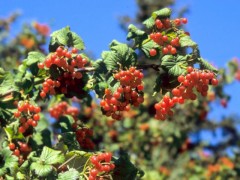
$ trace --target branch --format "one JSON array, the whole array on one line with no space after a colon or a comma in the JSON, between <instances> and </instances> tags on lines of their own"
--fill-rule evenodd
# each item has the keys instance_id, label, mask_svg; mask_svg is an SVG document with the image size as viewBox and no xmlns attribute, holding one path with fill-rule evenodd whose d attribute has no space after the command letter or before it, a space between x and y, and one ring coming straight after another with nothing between
<instances>
[{"instance_id":1,"label":"branch","mask_svg":"<svg viewBox=\"0 0 240 180\"><path fill-rule=\"evenodd\" d=\"M141 64L143 65L138 65L136 66L138 70L139 69L146 69L151 68L155 70L156 71L160 71L160 65L154 64ZM85 67L83 68L79 68L75 71L80 72L92 72L96 70L94 67Z\"/></svg>"},{"instance_id":2,"label":"branch","mask_svg":"<svg viewBox=\"0 0 240 180\"><path fill-rule=\"evenodd\" d=\"M160 65L154 64L141 64L143 65L138 65L136 66L138 70L139 69L146 69L151 68L155 70L156 71L160 71ZM75 70L78 72L92 72L96 71L96 68L92 67L85 67L83 68L79 68ZM15 90L11 89L9 91L2 93L0 93L0 98L3 98L12 94L14 91ZM45 81L42 79L40 79L36 81L35 80L34 85L37 85L42 83Z\"/></svg>"}]
</instances>

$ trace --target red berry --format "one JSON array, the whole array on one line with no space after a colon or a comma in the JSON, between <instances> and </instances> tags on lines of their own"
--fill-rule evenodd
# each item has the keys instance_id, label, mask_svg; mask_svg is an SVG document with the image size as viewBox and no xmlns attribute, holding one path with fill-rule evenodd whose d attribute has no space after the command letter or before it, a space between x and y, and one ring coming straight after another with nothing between
<instances>
[{"instance_id":1,"label":"red berry","mask_svg":"<svg viewBox=\"0 0 240 180\"><path fill-rule=\"evenodd\" d=\"M176 54L177 51L175 47L172 47L170 51L172 55L173 53L173 55Z\"/></svg>"},{"instance_id":2,"label":"red berry","mask_svg":"<svg viewBox=\"0 0 240 180\"><path fill-rule=\"evenodd\" d=\"M218 84L218 80L215 78L214 77L211 81L211 83L213 86L217 86Z\"/></svg>"},{"instance_id":3,"label":"red berry","mask_svg":"<svg viewBox=\"0 0 240 180\"><path fill-rule=\"evenodd\" d=\"M22 126L21 125L18 129L18 131L21 133L23 133L27 130Z\"/></svg>"},{"instance_id":4,"label":"red berry","mask_svg":"<svg viewBox=\"0 0 240 180\"><path fill-rule=\"evenodd\" d=\"M13 143L9 143L9 145L8 145L10 149L10 150L14 150L15 148L15 144Z\"/></svg>"},{"instance_id":5,"label":"red berry","mask_svg":"<svg viewBox=\"0 0 240 180\"><path fill-rule=\"evenodd\" d=\"M39 114L34 114L33 117L34 121L38 121L40 118Z\"/></svg>"},{"instance_id":6,"label":"red berry","mask_svg":"<svg viewBox=\"0 0 240 180\"><path fill-rule=\"evenodd\" d=\"M110 152L106 152L105 154L104 152L105 158L105 162L110 162L112 157L112 153Z\"/></svg>"},{"instance_id":7,"label":"red berry","mask_svg":"<svg viewBox=\"0 0 240 180\"><path fill-rule=\"evenodd\" d=\"M38 122L36 121L32 121L31 124L31 126L36 127L38 124Z\"/></svg>"},{"instance_id":8,"label":"red berry","mask_svg":"<svg viewBox=\"0 0 240 180\"><path fill-rule=\"evenodd\" d=\"M152 56L156 56L157 52L156 49L150 49L149 53L151 57Z\"/></svg>"},{"instance_id":9,"label":"red berry","mask_svg":"<svg viewBox=\"0 0 240 180\"><path fill-rule=\"evenodd\" d=\"M74 47L73 47L71 51L71 52L75 54L78 53L78 49Z\"/></svg>"},{"instance_id":10,"label":"red berry","mask_svg":"<svg viewBox=\"0 0 240 180\"><path fill-rule=\"evenodd\" d=\"M187 72L190 73L193 71L193 67L189 66L187 68Z\"/></svg>"},{"instance_id":11,"label":"red berry","mask_svg":"<svg viewBox=\"0 0 240 180\"><path fill-rule=\"evenodd\" d=\"M186 24L188 22L187 18L182 18L181 20L183 24Z\"/></svg>"},{"instance_id":12,"label":"red berry","mask_svg":"<svg viewBox=\"0 0 240 180\"><path fill-rule=\"evenodd\" d=\"M38 67L39 69L43 69L44 67L44 63L38 63Z\"/></svg>"},{"instance_id":13,"label":"red berry","mask_svg":"<svg viewBox=\"0 0 240 180\"><path fill-rule=\"evenodd\" d=\"M46 93L43 91L41 91L40 94L41 98L45 98L46 97Z\"/></svg>"},{"instance_id":14,"label":"red berry","mask_svg":"<svg viewBox=\"0 0 240 180\"><path fill-rule=\"evenodd\" d=\"M98 173L98 170L97 169L93 169L91 170L90 171L90 176L96 177Z\"/></svg>"},{"instance_id":15,"label":"red berry","mask_svg":"<svg viewBox=\"0 0 240 180\"><path fill-rule=\"evenodd\" d=\"M162 40L165 42L169 41L168 40L168 36L164 35L163 37L162 35Z\"/></svg>"},{"instance_id":16,"label":"red berry","mask_svg":"<svg viewBox=\"0 0 240 180\"><path fill-rule=\"evenodd\" d=\"M19 157L20 155L20 151L17 149L15 149L13 153L15 156Z\"/></svg>"},{"instance_id":17,"label":"red berry","mask_svg":"<svg viewBox=\"0 0 240 180\"><path fill-rule=\"evenodd\" d=\"M19 111L15 111L17 112L14 112L14 117L18 118L19 116L20 118L21 113Z\"/></svg>"},{"instance_id":18,"label":"red berry","mask_svg":"<svg viewBox=\"0 0 240 180\"><path fill-rule=\"evenodd\" d=\"M168 50L169 51L167 47L164 47L162 50L163 55L164 54L168 54Z\"/></svg>"}]
</instances>

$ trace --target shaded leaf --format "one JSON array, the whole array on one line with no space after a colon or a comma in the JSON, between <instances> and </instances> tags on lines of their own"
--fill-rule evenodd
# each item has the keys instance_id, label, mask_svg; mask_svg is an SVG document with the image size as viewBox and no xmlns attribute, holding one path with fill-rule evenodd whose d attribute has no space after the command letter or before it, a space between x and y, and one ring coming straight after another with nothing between
<instances>
[{"instance_id":1,"label":"shaded leaf","mask_svg":"<svg viewBox=\"0 0 240 180\"><path fill-rule=\"evenodd\" d=\"M58 163L62 163L64 161L64 157L61 151L54 150L50 148L45 146L43 149L42 154L41 152L40 160L43 162L45 163L43 164L50 165Z\"/></svg>"},{"instance_id":2,"label":"shaded leaf","mask_svg":"<svg viewBox=\"0 0 240 180\"><path fill-rule=\"evenodd\" d=\"M1 78L0 76L0 93L1 91L0 95L2 93L4 93L10 90L13 91L17 91L18 89L14 84L14 77L10 72L6 72L4 75L3 74Z\"/></svg>"},{"instance_id":3,"label":"shaded leaf","mask_svg":"<svg viewBox=\"0 0 240 180\"><path fill-rule=\"evenodd\" d=\"M158 52L159 52L158 48L159 50L159 45L152 40L148 39L147 38L147 42L143 42L143 43L140 47L140 48L144 53L146 57L150 58L154 58L158 57L157 55L153 57L151 55L150 57L149 51L152 49L156 49L157 51Z\"/></svg>"},{"instance_id":4,"label":"shaded leaf","mask_svg":"<svg viewBox=\"0 0 240 180\"><path fill-rule=\"evenodd\" d=\"M142 23L149 29L153 28L153 27L155 24L155 19L152 17L151 17L147 19Z\"/></svg>"},{"instance_id":5,"label":"shaded leaf","mask_svg":"<svg viewBox=\"0 0 240 180\"><path fill-rule=\"evenodd\" d=\"M219 72L218 71L215 67L208 62L202 58L198 58L199 64L200 62L200 67L203 69L207 69L214 72L215 73Z\"/></svg>"},{"instance_id":6,"label":"shaded leaf","mask_svg":"<svg viewBox=\"0 0 240 180\"><path fill-rule=\"evenodd\" d=\"M33 162L30 167L30 169L36 173L38 175L42 177L46 177L47 176L52 172L53 168L52 166L47 164L43 164L39 162Z\"/></svg>"},{"instance_id":7,"label":"shaded leaf","mask_svg":"<svg viewBox=\"0 0 240 180\"><path fill-rule=\"evenodd\" d=\"M11 151L7 148L5 148L1 150L0 155L1 160L0 161L0 176L6 175L4 174L8 171L12 172L11 173L11 174L15 174L14 173L16 170L18 166L18 157L12 155L12 151Z\"/></svg>"},{"instance_id":8,"label":"shaded leaf","mask_svg":"<svg viewBox=\"0 0 240 180\"><path fill-rule=\"evenodd\" d=\"M68 115L64 115L66 116L62 116L59 118L59 122L58 120L61 130L62 133L69 132L73 131L72 130L72 124L75 122L72 116Z\"/></svg>"},{"instance_id":9,"label":"shaded leaf","mask_svg":"<svg viewBox=\"0 0 240 180\"><path fill-rule=\"evenodd\" d=\"M66 46L68 43L68 38L69 40L68 34L70 31L70 27L68 26L66 27L65 27L59 30L55 31L50 35L51 37L49 48L50 52L56 51L54 50L57 49L53 46L57 46L57 47L61 45L62 45Z\"/></svg>"},{"instance_id":10,"label":"shaded leaf","mask_svg":"<svg viewBox=\"0 0 240 180\"><path fill-rule=\"evenodd\" d=\"M155 20L157 17L161 18L165 18L170 17L171 13L172 12L170 8L164 8L157 11L154 11L152 14L152 16Z\"/></svg>"},{"instance_id":11,"label":"shaded leaf","mask_svg":"<svg viewBox=\"0 0 240 180\"><path fill-rule=\"evenodd\" d=\"M131 24L130 24L128 28L127 40L134 39L136 45L137 44L138 44L143 41L143 40L148 38L148 36L146 32L139 29L135 26Z\"/></svg>"},{"instance_id":12,"label":"shaded leaf","mask_svg":"<svg viewBox=\"0 0 240 180\"><path fill-rule=\"evenodd\" d=\"M68 171L61 173L58 174L58 176L57 180L67 180L65 179L73 180L77 180L79 177L79 172L75 169L69 169Z\"/></svg>"},{"instance_id":13,"label":"shaded leaf","mask_svg":"<svg viewBox=\"0 0 240 180\"><path fill-rule=\"evenodd\" d=\"M32 66L31 65L39 62L43 62L45 59L45 55L41 53L36 51L31 51L33 52L29 52L28 55L27 59L23 61L26 62L27 67L28 66Z\"/></svg>"},{"instance_id":14,"label":"shaded leaf","mask_svg":"<svg viewBox=\"0 0 240 180\"><path fill-rule=\"evenodd\" d=\"M181 47L196 47L197 45L191 38L190 36L183 36L182 38L181 36L179 42Z\"/></svg>"},{"instance_id":15,"label":"shaded leaf","mask_svg":"<svg viewBox=\"0 0 240 180\"><path fill-rule=\"evenodd\" d=\"M188 55L186 56L180 56L180 55L176 58L175 56L169 55L165 55L162 59L162 64L160 64L164 67L163 68L167 70L169 74L174 76L178 76L182 74L186 71L184 67L188 66L187 65L187 61Z\"/></svg>"},{"instance_id":16,"label":"shaded leaf","mask_svg":"<svg viewBox=\"0 0 240 180\"><path fill-rule=\"evenodd\" d=\"M120 180L122 179L127 180L131 180L136 179L137 176L142 177L144 174L144 172L139 170L138 168L137 168L131 163L128 155L124 153L118 158L120 159L114 160L115 167L116 166L114 170L113 175L112 175L114 180Z\"/></svg>"},{"instance_id":17,"label":"shaded leaf","mask_svg":"<svg viewBox=\"0 0 240 180\"><path fill-rule=\"evenodd\" d=\"M80 50L83 50L84 48L84 43L81 37L74 32L69 32L68 35L68 39L69 37L67 44L68 47L74 47Z\"/></svg>"},{"instance_id":18,"label":"shaded leaf","mask_svg":"<svg viewBox=\"0 0 240 180\"><path fill-rule=\"evenodd\" d=\"M132 66L136 65L136 54L133 49L129 47L125 44L120 43L114 40L110 45L110 47L111 51L106 51L102 53L102 58L105 64L106 64L106 68L110 71L117 69L119 69L120 66L120 64L123 69L126 68L130 68L128 67Z\"/></svg>"}]
</instances>

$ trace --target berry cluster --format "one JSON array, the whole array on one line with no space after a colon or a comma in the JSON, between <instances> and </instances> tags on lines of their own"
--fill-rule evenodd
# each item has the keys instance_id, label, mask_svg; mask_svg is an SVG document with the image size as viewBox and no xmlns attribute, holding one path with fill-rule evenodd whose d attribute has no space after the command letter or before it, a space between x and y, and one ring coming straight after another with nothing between
<instances>
[{"instance_id":1,"label":"berry cluster","mask_svg":"<svg viewBox=\"0 0 240 180\"><path fill-rule=\"evenodd\" d=\"M215 77L214 73L207 71L201 71L189 66L188 68L187 66L187 75L181 75L178 77L178 81L180 85L172 90L171 95L172 93L172 98L166 95L163 98L160 102L155 104L156 113L155 118L160 120L164 120L168 117L166 116L172 116L174 112L170 109L177 103L182 104L188 99L192 100L196 100L197 98L196 92L200 93L203 96L207 96L207 92L209 88L208 85L210 84L214 86L218 85L218 81Z\"/></svg>"},{"instance_id":2,"label":"berry cluster","mask_svg":"<svg viewBox=\"0 0 240 180\"><path fill-rule=\"evenodd\" d=\"M114 74L114 78L119 81L120 81L120 86L118 87L116 92L112 93L109 89L105 89L105 94L104 99L100 102L100 106L102 107L103 112L106 116L110 116L114 119L117 120L121 120L122 116L121 112L124 111L129 111L131 105L138 107L144 100L142 91L144 88L142 81L144 75L143 74L140 70L138 70L134 67L130 67L129 70L124 71L124 70L119 71L118 73Z\"/></svg>"},{"instance_id":3,"label":"berry cluster","mask_svg":"<svg viewBox=\"0 0 240 180\"><path fill-rule=\"evenodd\" d=\"M175 55L177 52L177 47L179 47L180 46L179 41L179 37L171 37L167 36L164 32L154 32L150 34L150 38L160 46L162 47L162 53L165 54L170 54ZM185 18L178 19L178 18L172 21L171 22L168 18L166 19L161 19L163 20L157 19L155 20L155 24L157 31L162 31L163 29L167 29L173 26L171 25L173 24L179 27L181 24L185 24L187 23L187 19ZM154 56L157 54L157 50L155 49L150 49L149 54L151 55L149 56Z\"/></svg>"},{"instance_id":4,"label":"berry cluster","mask_svg":"<svg viewBox=\"0 0 240 180\"><path fill-rule=\"evenodd\" d=\"M8 146L9 146L9 149L14 153L12 154L18 157L19 164L21 165L27 157L28 155L32 150L32 148L26 143L24 143L19 141L16 143L10 142Z\"/></svg>"},{"instance_id":5,"label":"berry cluster","mask_svg":"<svg viewBox=\"0 0 240 180\"><path fill-rule=\"evenodd\" d=\"M85 128L81 128L77 130L76 131L76 138L80 146L84 149L93 150L95 146L96 145L92 142L91 138L93 135L93 131L91 129Z\"/></svg>"},{"instance_id":6,"label":"berry cluster","mask_svg":"<svg viewBox=\"0 0 240 180\"><path fill-rule=\"evenodd\" d=\"M79 116L79 109L75 107L70 106L67 102L63 101L64 102L61 102L50 108L49 111L50 115L56 119L60 119L58 118L64 115L71 115L76 121L78 114Z\"/></svg>"},{"instance_id":7,"label":"berry cluster","mask_svg":"<svg viewBox=\"0 0 240 180\"><path fill-rule=\"evenodd\" d=\"M41 112L41 108L37 106L35 106L31 104L27 101L26 101L18 104L18 109L15 113L14 111L14 117L19 119L20 121L20 125L18 130L20 133L24 133L30 127L36 127L40 118L40 117L39 113Z\"/></svg>"},{"instance_id":8,"label":"berry cluster","mask_svg":"<svg viewBox=\"0 0 240 180\"><path fill-rule=\"evenodd\" d=\"M94 155L90 157L90 161L93 166L90 170L89 173L89 177L88 175L89 180L95 180L99 178L105 179L104 178L105 174L106 175L115 168L115 166L112 162L111 164L112 154L113 153L108 152L104 153L102 153L95 155Z\"/></svg>"},{"instance_id":9,"label":"berry cluster","mask_svg":"<svg viewBox=\"0 0 240 180\"><path fill-rule=\"evenodd\" d=\"M80 93L81 95L81 87L79 87L79 84L82 84L81 80L82 76L83 76L81 72L75 70L75 68L82 68L87 64L87 60L81 56L78 52L77 48L72 48L71 52L62 47L57 47L56 52L51 55L46 59L45 59L44 63L39 63L38 65L39 69L48 68L55 68L60 74L57 79L52 78L52 77L45 80L42 91L40 93L41 98L45 98L47 94L48 93L52 95L58 93L66 94L67 96L72 97L76 94Z\"/></svg>"}]
</instances>

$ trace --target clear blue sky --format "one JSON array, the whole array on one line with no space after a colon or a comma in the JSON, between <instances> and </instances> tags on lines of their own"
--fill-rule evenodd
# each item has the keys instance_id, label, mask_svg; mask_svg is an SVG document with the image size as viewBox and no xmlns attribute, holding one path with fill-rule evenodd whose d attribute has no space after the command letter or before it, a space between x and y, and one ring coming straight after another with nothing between
<instances>
[{"instance_id":1,"label":"clear blue sky","mask_svg":"<svg viewBox=\"0 0 240 180\"><path fill-rule=\"evenodd\" d=\"M90 1L77 0L59 1L53 0L48 1L38 0L31 1L27 0L9 0L0 2L0 17L5 17L15 11L20 10L22 15L18 22L14 27L14 33L17 33L18 27L25 22L30 22L34 20L45 23L50 23L52 31L56 30L69 25L73 31L77 32L84 40L88 51L92 51L97 59L99 58L102 51L108 49L108 45L114 38L124 43L126 35L119 27L118 19L122 15L127 15L134 17L137 11L137 7L134 0L123 0L119 1L105 0L88 0ZM201 51L201 55L208 60L219 67L222 67L227 63L225 62L233 57L240 57L240 45L239 47L240 38L239 34L240 24L239 17L240 19L240 1L238 0L221 1L217 0L177 0L177 8L188 4L190 11L186 16L189 19L187 27L191 35L192 39L198 43ZM221 115L225 115L231 112L238 112L240 105L240 98L238 94L240 83L235 83L225 90L232 94L236 92L227 109L223 109L221 106L217 106L218 110L213 112L211 116L218 119Z\"/></svg>"}]
</instances>

